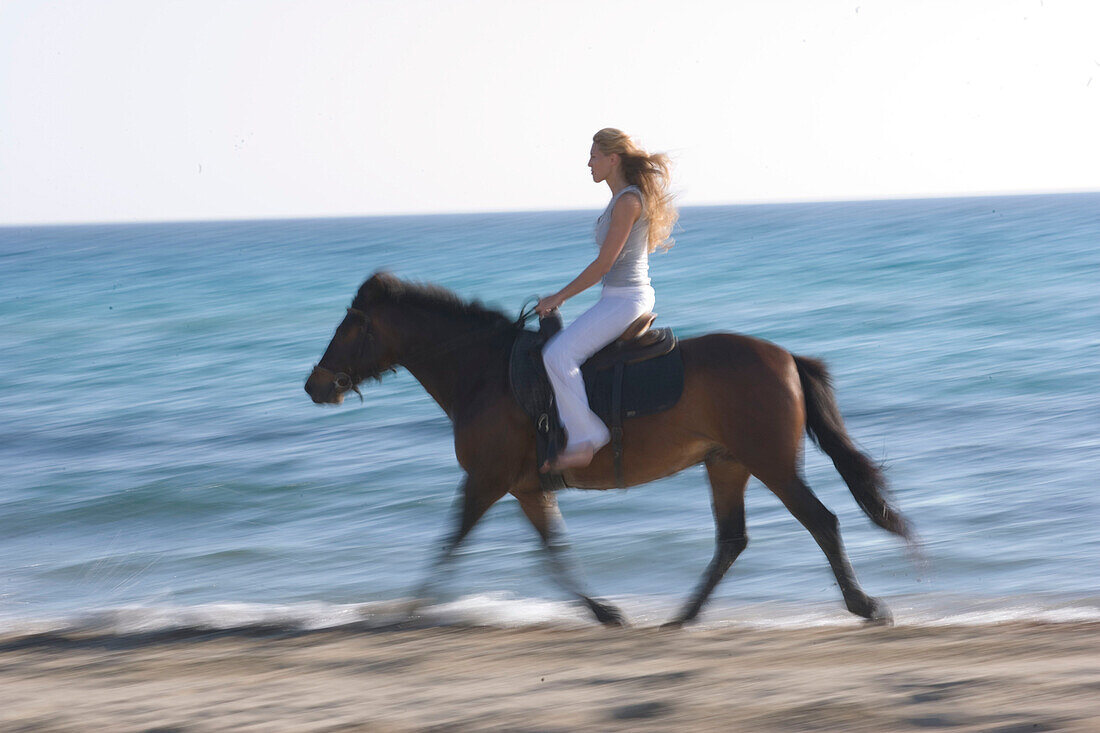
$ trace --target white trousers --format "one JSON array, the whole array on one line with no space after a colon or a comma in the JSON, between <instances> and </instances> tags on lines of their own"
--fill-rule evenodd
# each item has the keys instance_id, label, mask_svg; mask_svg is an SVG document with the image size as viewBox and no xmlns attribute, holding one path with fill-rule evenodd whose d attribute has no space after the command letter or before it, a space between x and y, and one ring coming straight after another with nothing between
<instances>
[{"instance_id":1,"label":"white trousers","mask_svg":"<svg viewBox=\"0 0 1100 733\"><path fill-rule=\"evenodd\" d=\"M571 452L589 446L595 451L610 442L610 432L598 416L589 409L580 365L599 350L616 339L637 318L653 309L655 299L653 287L647 285L628 287L604 286L600 300L548 341L543 351L543 359L555 396L558 412L567 435L567 449Z\"/></svg>"}]
</instances>

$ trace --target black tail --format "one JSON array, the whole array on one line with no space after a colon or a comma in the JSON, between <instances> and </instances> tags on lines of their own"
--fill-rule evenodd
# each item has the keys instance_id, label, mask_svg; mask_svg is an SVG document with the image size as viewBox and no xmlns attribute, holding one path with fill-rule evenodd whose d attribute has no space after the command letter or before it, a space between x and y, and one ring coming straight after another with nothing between
<instances>
[{"instance_id":1,"label":"black tail","mask_svg":"<svg viewBox=\"0 0 1100 733\"><path fill-rule=\"evenodd\" d=\"M887 483L881 467L875 464L853 444L847 433L836 402L830 376L824 363L812 358L794 356L804 395L807 418L807 432L812 441L828 455L848 486L858 504L875 524L912 542L913 536L906 520L889 502Z\"/></svg>"}]
</instances>

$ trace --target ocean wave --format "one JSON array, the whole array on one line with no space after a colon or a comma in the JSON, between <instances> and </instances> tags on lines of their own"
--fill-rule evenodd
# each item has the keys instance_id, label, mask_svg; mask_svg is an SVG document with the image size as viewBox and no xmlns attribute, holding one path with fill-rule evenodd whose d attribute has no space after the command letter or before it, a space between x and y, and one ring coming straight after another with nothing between
<instances>
[{"instance_id":1,"label":"ocean wave","mask_svg":"<svg viewBox=\"0 0 1100 733\"><path fill-rule=\"evenodd\" d=\"M365 632L413 628L483 627L505 629L544 628L585 628L597 625L579 604L558 600L522 597L502 592L471 595L445 602L421 606L412 612L408 598L355 604L339 604L316 601L282 604L222 602L187 606L131 606L101 609L70 616L46 618L10 618L0 622L0 634L12 639L38 636L96 638L169 635L175 638L220 633L295 633L342 629ZM1065 623L1100 623L1100 598L1053 601L1008 598L973 601L922 600L888 599L895 610L895 627L993 626L1008 623L1060 624ZM701 620L686 631L731 628L770 630L842 627L858 628L863 622L837 606L764 603L721 606L707 611ZM672 616L678 604L673 598L633 597L610 599L625 611L635 627L657 627Z\"/></svg>"}]
</instances>

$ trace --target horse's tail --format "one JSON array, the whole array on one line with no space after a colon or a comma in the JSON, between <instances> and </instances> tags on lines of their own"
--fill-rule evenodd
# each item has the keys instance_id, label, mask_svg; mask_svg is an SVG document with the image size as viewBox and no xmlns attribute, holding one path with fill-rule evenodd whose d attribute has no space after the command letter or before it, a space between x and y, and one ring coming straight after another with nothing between
<instances>
[{"instance_id":1,"label":"horse's tail","mask_svg":"<svg viewBox=\"0 0 1100 733\"><path fill-rule=\"evenodd\" d=\"M914 539L907 521L888 501L888 487L882 468L874 463L854 445L847 433L835 396L828 370L822 361L806 357L794 356L804 396L807 420L806 429L809 436L829 457L845 481L858 504L874 523L912 543Z\"/></svg>"}]
</instances>

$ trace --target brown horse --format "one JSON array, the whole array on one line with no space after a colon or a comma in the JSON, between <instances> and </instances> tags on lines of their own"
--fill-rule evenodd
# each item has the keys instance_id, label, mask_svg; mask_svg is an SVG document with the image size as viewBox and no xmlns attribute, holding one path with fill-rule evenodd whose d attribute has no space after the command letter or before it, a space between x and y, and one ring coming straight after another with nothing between
<instances>
[{"instance_id":1,"label":"brown horse","mask_svg":"<svg viewBox=\"0 0 1100 733\"><path fill-rule=\"evenodd\" d=\"M680 402L669 411L624 421L623 464L627 487L653 481L702 462L710 480L717 533L716 552L697 589L670 626L678 626L694 618L729 567L747 545L744 494L751 475L763 482L807 529L827 556L849 611L871 621L890 622L890 613L882 602L863 593L843 549L837 519L812 493L799 472L804 430L832 460L860 506L875 524L908 540L911 536L906 521L887 501L884 478L878 467L853 445L846 431L823 363L794 355L769 342L734 334L710 334L681 341L685 385ZM584 591L569 567L555 495L541 490L536 469L534 428L509 391L508 363L510 348L521 326L495 310L461 300L445 289L402 281L385 272L366 280L304 387L315 403L340 403L347 391L357 391L358 383L401 365L409 370L452 420L457 460L467 474L461 490L458 527L448 538L434 570L438 570L485 512L508 492L514 495L548 550L555 578L606 624L624 624L620 610ZM600 450L589 467L565 473L570 486L587 489L616 488L611 451ZM433 572L416 597L427 591Z\"/></svg>"}]
</instances>

